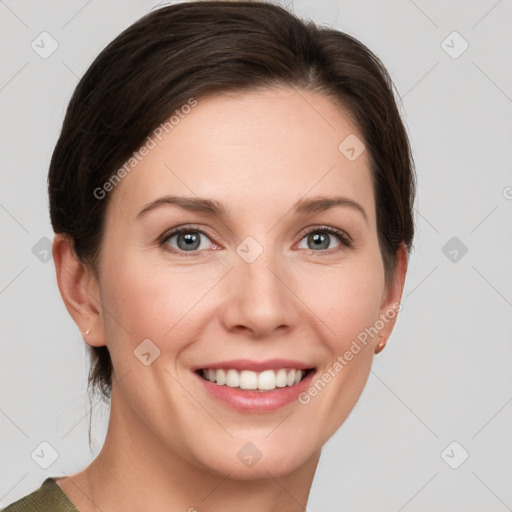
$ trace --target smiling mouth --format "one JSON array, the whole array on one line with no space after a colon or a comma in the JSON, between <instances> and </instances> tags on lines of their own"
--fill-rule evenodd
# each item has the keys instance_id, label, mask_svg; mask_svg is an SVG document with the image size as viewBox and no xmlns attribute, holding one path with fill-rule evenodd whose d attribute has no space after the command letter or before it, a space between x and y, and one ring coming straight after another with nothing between
<instances>
[{"instance_id":1,"label":"smiling mouth","mask_svg":"<svg viewBox=\"0 0 512 512\"><path fill-rule=\"evenodd\" d=\"M196 371L200 377L215 384L248 391L269 391L280 388L292 387L298 384L309 374L314 371L314 368L304 370L291 368L279 368L275 369L271 369L260 372L256 372L249 370L223 369L200 369Z\"/></svg>"}]
</instances>

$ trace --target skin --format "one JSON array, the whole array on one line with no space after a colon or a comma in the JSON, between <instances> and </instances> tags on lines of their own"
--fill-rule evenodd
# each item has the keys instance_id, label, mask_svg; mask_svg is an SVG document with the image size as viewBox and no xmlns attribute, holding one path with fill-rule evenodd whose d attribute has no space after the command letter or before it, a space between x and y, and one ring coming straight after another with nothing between
<instances>
[{"instance_id":1,"label":"skin","mask_svg":"<svg viewBox=\"0 0 512 512\"><path fill-rule=\"evenodd\" d=\"M347 418L365 386L378 343L390 336L396 317L388 321L376 336L306 405L295 402L271 413L246 413L235 411L206 395L190 368L203 363L239 358L255 359L289 358L310 363L321 376L348 349L354 339L401 299L406 269L406 251L403 243L397 254L397 269L390 286L385 285L383 264L377 237L375 205L367 152L350 162L337 148L350 133L363 138L346 113L322 94L285 88L224 94L197 100L198 104L110 193L104 241L100 256L99 277L76 260L67 236L55 235L54 256L59 287L68 310L91 346L108 345L114 367L111 416L105 443L98 457L82 472L59 479L58 483L81 511L98 510L211 511L258 510L287 511L304 510L323 445ZM228 216L222 218L169 205L154 209L138 220L136 215L153 200L169 195L216 199L226 205ZM343 206L295 216L291 209L299 199L340 195L357 202L366 212L367 220L354 208ZM158 239L172 228L191 223L205 232L199 250L191 257L173 237L166 242L178 252L172 253ZM324 224L348 233L354 244L349 249L331 234L328 249L315 249L304 229L317 233ZM253 263L246 263L235 250L248 235L254 238L264 250ZM160 356L147 367L132 352L147 337L160 348ZM240 462L236 452L250 440L263 456L251 469Z\"/></svg>"}]
</instances>

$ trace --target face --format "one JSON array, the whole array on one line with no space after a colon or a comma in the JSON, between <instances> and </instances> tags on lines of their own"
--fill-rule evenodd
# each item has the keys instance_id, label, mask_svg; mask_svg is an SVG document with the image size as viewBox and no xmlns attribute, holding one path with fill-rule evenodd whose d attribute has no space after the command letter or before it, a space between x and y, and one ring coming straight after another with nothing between
<instances>
[{"instance_id":1,"label":"face","mask_svg":"<svg viewBox=\"0 0 512 512\"><path fill-rule=\"evenodd\" d=\"M312 92L284 88L247 93L231 93L203 99L165 135L111 193L99 266L100 317L116 375L111 412L122 417L134 436L146 438L159 453L176 454L196 466L221 475L250 479L289 473L312 458L349 415L366 383L379 335L372 337L376 329L388 336L394 321L389 309L400 297L385 287L384 270L377 238L375 204L367 152L350 159L338 147L349 136L363 138L354 124L330 99Z\"/></svg>"}]
</instances>

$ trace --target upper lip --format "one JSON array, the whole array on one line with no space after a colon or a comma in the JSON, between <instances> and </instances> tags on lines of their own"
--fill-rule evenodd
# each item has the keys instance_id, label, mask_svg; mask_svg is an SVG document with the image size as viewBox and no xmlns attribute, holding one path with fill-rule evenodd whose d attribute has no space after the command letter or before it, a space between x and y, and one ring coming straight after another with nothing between
<instances>
[{"instance_id":1,"label":"upper lip","mask_svg":"<svg viewBox=\"0 0 512 512\"><path fill-rule=\"evenodd\" d=\"M234 360L230 360L204 364L193 368L194 372L201 369L225 369L248 370L259 372L271 369L289 368L305 370L313 368L315 367L310 364L303 363L299 361L288 359L271 359L263 361L257 361L245 359L238 359Z\"/></svg>"}]
</instances>

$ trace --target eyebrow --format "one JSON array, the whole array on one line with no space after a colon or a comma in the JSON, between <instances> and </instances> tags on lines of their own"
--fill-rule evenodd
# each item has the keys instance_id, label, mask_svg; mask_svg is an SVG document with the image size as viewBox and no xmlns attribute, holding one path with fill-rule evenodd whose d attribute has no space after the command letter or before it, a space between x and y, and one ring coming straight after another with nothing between
<instances>
[{"instance_id":1,"label":"eyebrow","mask_svg":"<svg viewBox=\"0 0 512 512\"><path fill-rule=\"evenodd\" d=\"M169 195L157 199L143 207L137 216L137 220L156 209L168 205L175 205L185 210L212 215L221 218L226 218L228 213L226 206L222 203L212 199L193 197L186 197ZM314 197L297 201L291 209L297 215L304 215L328 210L338 206L343 207L348 207L360 213L368 225L368 218L365 210L358 202L346 197L337 196L333 197Z\"/></svg>"},{"instance_id":2,"label":"eyebrow","mask_svg":"<svg viewBox=\"0 0 512 512\"><path fill-rule=\"evenodd\" d=\"M349 198L338 196L334 197L315 197L304 200L300 200L294 205L293 210L295 214L302 215L329 210L337 206L346 207L353 209L361 214L367 224L368 224L368 217L363 207L355 201Z\"/></svg>"}]
</instances>

